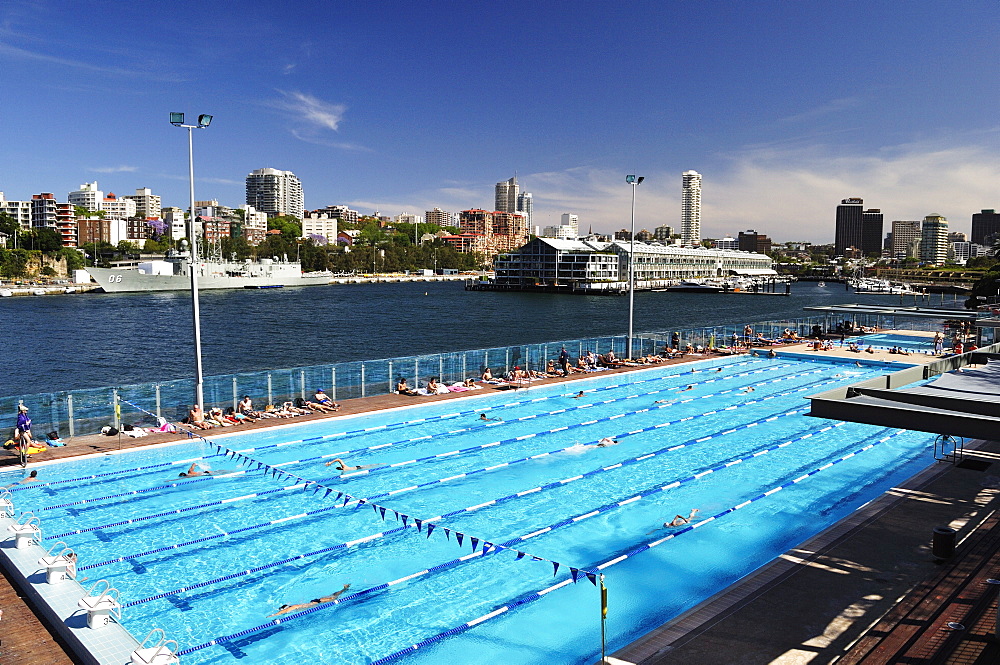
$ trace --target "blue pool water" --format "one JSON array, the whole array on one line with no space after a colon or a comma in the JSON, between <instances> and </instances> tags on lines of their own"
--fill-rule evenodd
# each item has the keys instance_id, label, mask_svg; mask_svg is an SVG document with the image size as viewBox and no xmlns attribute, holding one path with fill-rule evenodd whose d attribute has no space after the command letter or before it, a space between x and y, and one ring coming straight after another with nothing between
<instances>
[{"instance_id":1,"label":"blue pool water","mask_svg":"<svg viewBox=\"0 0 1000 665\"><path fill-rule=\"evenodd\" d=\"M927 352L932 352L934 347L933 337L897 334L893 333L875 333L861 336L856 339L860 347L870 345L877 347L882 347L889 348L893 346L901 347L908 351Z\"/></svg>"},{"instance_id":2,"label":"blue pool water","mask_svg":"<svg viewBox=\"0 0 1000 665\"><path fill-rule=\"evenodd\" d=\"M931 463L929 435L806 417L808 395L879 374L883 369L814 361L743 357L594 378L509 393L481 390L464 399L360 416L211 437L250 460L242 465L200 441L38 467L43 484L15 488L16 507L39 514L47 544L58 536L80 553L81 577L106 578L123 593L125 627L140 637L158 625L187 650L182 662L219 664L309 662L373 663L454 629L466 627L400 657L399 662L587 663L598 657L600 632L598 591L585 577L538 595L570 578L571 568L605 573L609 594L608 641L611 651L707 598ZM267 616L283 604L304 603L341 589L350 583L340 602L285 615L279 625ZM193 458L216 470L244 471L228 477L177 478ZM695 529L664 529L661 523L698 507ZM323 463L337 457L353 465L384 464L358 473L339 474ZM335 490L303 488L277 474L278 469ZM483 555L482 542L510 546ZM380 510L348 499L367 496ZM603 437L616 438L617 445L597 447ZM196 648L217 638L236 635L213 646ZM18 476L6 471L0 482L10 482Z\"/></svg>"}]
</instances>

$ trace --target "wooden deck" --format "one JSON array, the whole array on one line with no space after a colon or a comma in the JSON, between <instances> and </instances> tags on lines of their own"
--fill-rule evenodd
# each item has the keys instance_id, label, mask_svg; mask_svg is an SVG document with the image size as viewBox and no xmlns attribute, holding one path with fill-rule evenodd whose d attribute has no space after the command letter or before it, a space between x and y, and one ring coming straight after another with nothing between
<instances>
[{"instance_id":1,"label":"wooden deck","mask_svg":"<svg viewBox=\"0 0 1000 665\"><path fill-rule=\"evenodd\" d=\"M995 639L998 586L986 581L1000 574L1000 514L994 512L957 548L955 557L943 563L939 573L919 584L863 636L839 662L848 665L928 664L983 665L1000 663L1000 641Z\"/></svg>"}]
</instances>

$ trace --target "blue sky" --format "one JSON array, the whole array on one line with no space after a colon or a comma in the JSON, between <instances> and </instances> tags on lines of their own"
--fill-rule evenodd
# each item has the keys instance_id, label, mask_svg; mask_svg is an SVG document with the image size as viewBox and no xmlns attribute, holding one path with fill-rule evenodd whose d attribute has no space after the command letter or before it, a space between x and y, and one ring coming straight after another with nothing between
<instances>
[{"instance_id":1,"label":"blue sky","mask_svg":"<svg viewBox=\"0 0 1000 665\"><path fill-rule=\"evenodd\" d=\"M537 225L557 223L562 212L578 213L582 227L607 232L628 226L630 188L623 180L628 172L647 177L637 194L636 228L679 223L681 171L695 169L703 174L703 236L717 237L753 227L779 241L832 242L834 209L843 197L858 196L884 212L887 221L943 213L957 230L968 232L973 211L1000 207L1000 58L997 51L998 2L523 2L241 3L202 2L142 3L23 0L0 8L0 69L5 93L0 188L10 200L49 190L62 199L82 183L97 180L103 190L124 194L149 186L168 205L187 206L187 150L185 132L167 124L169 111L214 114L212 127L195 133L196 197L239 206L247 172L264 166L294 171L303 182L307 209L345 203L365 213L492 207L493 184L517 174L523 190L534 193Z\"/></svg>"}]
</instances>

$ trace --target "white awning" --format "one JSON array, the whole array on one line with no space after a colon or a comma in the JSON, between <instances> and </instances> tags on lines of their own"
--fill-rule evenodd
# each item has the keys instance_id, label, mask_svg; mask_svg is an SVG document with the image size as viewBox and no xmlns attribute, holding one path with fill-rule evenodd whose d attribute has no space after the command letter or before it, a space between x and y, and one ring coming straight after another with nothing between
<instances>
[{"instance_id":1,"label":"white awning","mask_svg":"<svg viewBox=\"0 0 1000 665\"><path fill-rule=\"evenodd\" d=\"M746 276L773 276L778 274L774 269L756 269L748 268L746 269L729 269L729 273L733 275Z\"/></svg>"}]
</instances>

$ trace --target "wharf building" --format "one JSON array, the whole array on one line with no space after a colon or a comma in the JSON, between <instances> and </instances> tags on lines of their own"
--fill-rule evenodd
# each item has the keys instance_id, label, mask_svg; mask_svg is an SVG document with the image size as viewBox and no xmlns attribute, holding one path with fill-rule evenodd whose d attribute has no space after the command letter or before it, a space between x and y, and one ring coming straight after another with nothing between
<instances>
[{"instance_id":1,"label":"wharf building","mask_svg":"<svg viewBox=\"0 0 1000 665\"><path fill-rule=\"evenodd\" d=\"M251 172L246 178L246 204L252 206L256 209L265 213L270 217L290 215L302 220L304 214L304 202L302 184L292 171L283 171L271 168L263 168Z\"/></svg>"},{"instance_id":2,"label":"wharf building","mask_svg":"<svg viewBox=\"0 0 1000 665\"><path fill-rule=\"evenodd\" d=\"M693 170L689 170L682 173L682 181L681 240L684 245L693 246L699 245L701 241L701 192L702 178L701 174Z\"/></svg>"},{"instance_id":3,"label":"wharf building","mask_svg":"<svg viewBox=\"0 0 1000 665\"><path fill-rule=\"evenodd\" d=\"M633 261L631 242L621 241L606 242L544 238L536 238L517 250L498 256L493 263L496 275L493 285L496 289L525 290L545 289L581 292L617 292L627 288L630 265ZM711 278L735 275L774 275L773 262L767 255L739 251L665 245L635 241L634 259L636 288L646 289L663 287L684 279Z\"/></svg>"}]
</instances>

